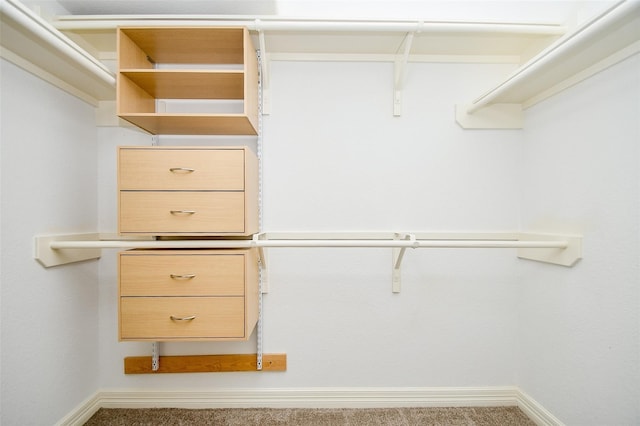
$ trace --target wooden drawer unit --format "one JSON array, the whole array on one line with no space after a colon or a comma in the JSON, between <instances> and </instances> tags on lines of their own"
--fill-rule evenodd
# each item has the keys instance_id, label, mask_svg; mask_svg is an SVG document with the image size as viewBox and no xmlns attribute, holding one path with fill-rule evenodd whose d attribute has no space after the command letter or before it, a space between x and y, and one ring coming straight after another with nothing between
<instances>
[{"instance_id":1,"label":"wooden drawer unit","mask_svg":"<svg viewBox=\"0 0 640 426\"><path fill-rule=\"evenodd\" d=\"M175 236L247 236L258 232L257 172L257 160L255 154L246 147L120 147L118 153L119 223L119 233L127 235Z\"/></svg>"},{"instance_id":2,"label":"wooden drawer unit","mask_svg":"<svg viewBox=\"0 0 640 426\"><path fill-rule=\"evenodd\" d=\"M255 326L258 314L258 267L255 249L237 249L233 250L132 250L119 253L119 333L121 341L234 340L247 340Z\"/></svg>"}]
</instances>

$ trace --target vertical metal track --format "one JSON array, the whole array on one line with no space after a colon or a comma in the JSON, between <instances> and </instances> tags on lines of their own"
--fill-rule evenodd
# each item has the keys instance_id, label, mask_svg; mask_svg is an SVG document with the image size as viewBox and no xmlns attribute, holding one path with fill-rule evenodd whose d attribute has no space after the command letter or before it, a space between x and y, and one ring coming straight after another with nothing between
<instances>
[{"instance_id":1,"label":"vertical metal track","mask_svg":"<svg viewBox=\"0 0 640 426\"><path fill-rule=\"evenodd\" d=\"M159 370L160 362L159 360L160 356L160 342L152 342L152 371L155 371L154 372Z\"/></svg>"},{"instance_id":2,"label":"vertical metal track","mask_svg":"<svg viewBox=\"0 0 640 426\"><path fill-rule=\"evenodd\" d=\"M258 135L256 148L258 160L258 208L259 232L263 232L263 185L262 172L263 164L262 141L262 119L263 113L262 100L262 53L260 49L257 50L258 70ZM259 271L258 306L257 339L257 370L262 370L263 359L263 271L262 258L260 258Z\"/></svg>"}]
</instances>

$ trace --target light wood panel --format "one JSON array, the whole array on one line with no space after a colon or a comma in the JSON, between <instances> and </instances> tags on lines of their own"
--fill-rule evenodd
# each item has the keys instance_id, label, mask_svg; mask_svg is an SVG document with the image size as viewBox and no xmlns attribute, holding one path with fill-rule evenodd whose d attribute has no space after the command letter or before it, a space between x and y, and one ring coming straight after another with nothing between
<instances>
[{"instance_id":1,"label":"light wood panel","mask_svg":"<svg viewBox=\"0 0 640 426\"><path fill-rule=\"evenodd\" d=\"M259 79L258 70L258 60L249 35L248 30L244 29L244 53L245 57L244 62L244 71L245 75L244 86L244 112L248 119L251 123L253 128L258 129L259 100L258 96L257 83Z\"/></svg>"},{"instance_id":2,"label":"light wood panel","mask_svg":"<svg viewBox=\"0 0 640 426\"><path fill-rule=\"evenodd\" d=\"M257 127L254 127L248 117L243 114L180 114L160 113L156 114L140 113L130 113L120 114L120 117L141 128L153 134L180 135L200 135L204 134L215 135L257 135Z\"/></svg>"},{"instance_id":3,"label":"light wood panel","mask_svg":"<svg viewBox=\"0 0 640 426\"><path fill-rule=\"evenodd\" d=\"M122 253L120 257L120 296L244 296L245 290L245 256L241 254L227 254L207 252L203 254L190 251L179 253L174 251L168 252L160 250L154 252L146 251L141 255L133 251Z\"/></svg>"},{"instance_id":4,"label":"light wood panel","mask_svg":"<svg viewBox=\"0 0 640 426\"><path fill-rule=\"evenodd\" d=\"M124 31L117 31L117 38L118 60L118 67L121 69L137 68L150 69L154 67L153 63L148 60L148 56L138 44L131 40L131 39Z\"/></svg>"},{"instance_id":5,"label":"light wood panel","mask_svg":"<svg viewBox=\"0 0 640 426\"><path fill-rule=\"evenodd\" d=\"M117 91L118 93L116 105L117 110L117 114L121 115L133 112L152 114L156 112L156 105L155 98L138 86L132 82L129 78L122 74L117 74Z\"/></svg>"},{"instance_id":6,"label":"light wood panel","mask_svg":"<svg viewBox=\"0 0 640 426\"><path fill-rule=\"evenodd\" d=\"M233 149L195 149L182 148L178 149L162 148L120 147L118 153L118 173L120 190L244 190L245 182L245 149L241 148Z\"/></svg>"},{"instance_id":7,"label":"light wood panel","mask_svg":"<svg viewBox=\"0 0 640 426\"><path fill-rule=\"evenodd\" d=\"M121 28L121 32L125 34L148 55L151 60L156 63L194 64L199 63L242 64L244 59L243 50L243 28L187 27L156 27L154 28Z\"/></svg>"},{"instance_id":8,"label":"light wood panel","mask_svg":"<svg viewBox=\"0 0 640 426\"><path fill-rule=\"evenodd\" d=\"M173 70L158 69L154 70L132 70L120 71L124 75L146 92L156 98L179 99L244 99L244 75L243 71L195 70Z\"/></svg>"},{"instance_id":9,"label":"light wood panel","mask_svg":"<svg viewBox=\"0 0 640 426\"><path fill-rule=\"evenodd\" d=\"M246 338L245 334L244 297L122 297L120 301L120 333L121 340L147 340L156 341L179 340L192 340L239 339Z\"/></svg>"},{"instance_id":10,"label":"light wood panel","mask_svg":"<svg viewBox=\"0 0 640 426\"><path fill-rule=\"evenodd\" d=\"M128 357L124 359L124 372L127 374L184 373L225 372L260 371L286 371L286 354L263 354L262 362L263 360L262 370L257 370L257 354L226 354L222 355L199 355L177 356L160 356L159 361L159 369L156 371L151 370L152 360L150 356L137 357Z\"/></svg>"},{"instance_id":11,"label":"light wood panel","mask_svg":"<svg viewBox=\"0 0 640 426\"><path fill-rule=\"evenodd\" d=\"M119 207L120 211L119 229L122 234L132 233L142 235L175 235L230 234L241 235L245 234L244 202L245 194L241 192L209 192L201 191L197 192L157 191L121 191Z\"/></svg>"}]
</instances>

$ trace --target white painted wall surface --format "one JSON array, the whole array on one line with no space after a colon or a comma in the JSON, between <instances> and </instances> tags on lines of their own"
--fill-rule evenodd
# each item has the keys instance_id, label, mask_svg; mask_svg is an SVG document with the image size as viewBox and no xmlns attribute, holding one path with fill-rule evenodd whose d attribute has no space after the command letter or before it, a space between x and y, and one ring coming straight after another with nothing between
<instances>
[{"instance_id":1,"label":"white painted wall surface","mask_svg":"<svg viewBox=\"0 0 640 426\"><path fill-rule=\"evenodd\" d=\"M392 117L393 66L387 63L334 63L274 62L271 66L272 109L264 124L264 227L265 231L514 231L518 226L520 131L464 132L454 122L454 104L484 89L511 70L511 65L437 64L409 64L402 117ZM117 285L115 252L107 252L101 261L100 310L101 385L105 388L185 389L398 386L507 386L515 382L516 305L518 262L514 251L408 251L403 262L403 293L391 294L391 249L272 249L269 254L270 293L265 296L265 353L287 352L287 372L124 376L123 357L150 354L150 343L117 343ZM102 233L115 231L115 146L134 143L150 145L150 137L128 130L100 129L100 224ZM255 352L255 336L247 343L201 343L163 344L163 354ZM161 144L190 144L207 142L207 138L161 138ZM216 143L235 143L237 139L214 138Z\"/></svg>"},{"instance_id":2,"label":"white painted wall surface","mask_svg":"<svg viewBox=\"0 0 640 426\"><path fill-rule=\"evenodd\" d=\"M1 132L1 189L2 219L0 231L2 280L1 285L1 384L2 416L0 423L7 425L42 425L55 423L98 389L98 261L91 261L46 270L33 257L33 239L35 235L95 231L97 224L96 133L93 108L2 59L0 80L2 121Z\"/></svg>"},{"instance_id":3,"label":"white painted wall surface","mask_svg":"<svg viewBox=\"0 0 640 426\"><path fill-rule=\"evenodd\" d=\"M518 385L568 425L627 425L640 423L640 83L640 57L637 55L557 96L527 111L523 156L522 223L525 229L563 232L570 231L584 234L584 259L572 269L534 264L522 265L520 292Z\"/></svg>"},{"instance_id":4,"label":"white painted wall surface","mask_svg":"<svg viewBox=\"0 0 640 426\"><path fill-rule=\"evenodd\" d=\"M639 365L640 151L639 60L637 56L527 111L525 131L463 131L454 123L452 106L487 88L512 68L506 65L448 64L409 64L402 117L392 117L392 65L383 63L341 63L273 62L271 69L271 115L265 117L264 159L265 231L480 231L523 230L585 233L585 258L573 269L517 260L512 250L408 251L404 258L402 294L390 293L390 249L283 249L270 251L270 292L265 297L265 352L287 352L287 372L124 376L121 369L124 356L150 354L150 344L117 342L117 285L115 251L106 249L101 260L45 270L31 258L34 234L116 230L116 145L151 145L150 136L124 128L94 128L93 108L2 61L1 227L1 395L3 424L51 424L99 389L182 389L410 386L519 386L566 424L633 424L639 422ZM255 352L255 335L250 342L163 344L164 354ZM161 144L253 143L242 138L162 138Z\"/></svg>"}]
</instances>

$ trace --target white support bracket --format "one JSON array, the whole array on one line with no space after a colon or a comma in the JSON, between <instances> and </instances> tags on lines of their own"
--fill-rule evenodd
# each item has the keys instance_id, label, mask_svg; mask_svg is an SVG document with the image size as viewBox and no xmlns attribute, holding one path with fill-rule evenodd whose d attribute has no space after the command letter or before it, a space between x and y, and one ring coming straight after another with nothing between
<instances>
[{"instance_id":1,"label":"white support bracket","mask_svg":"<svg viewBox=\"0 0 640 426\"><path fill-rule=\"evenodd\" d=\"M566 241L568 245L564 248L518 248L517 255L519 258L554 264L562 266L573 267L582 257L582 236L550 234L542 234L524 233L519 235L519 241L523 242L530 241Z\"/></svg>"},{"instance_id":2,"label":"white support bracket","mask_svg":"<svg viewBox=\"0 0 640 426\"><path fill-rule=\"evenodd\" d=\"M101 257L101 248L92 248L88 249L84 248L61 250L52 250L50 244L55 241L92 241L99 240L99 234L95 233L86 233L84 234L72 234L49 236L39 236L35 238L34 252L34 257L45 267L49 267L83 261L97 259Z\"/></svg>"},{"instance_id":3,"label":"white support bracket","mask_svg":"<svg viewBox=\"0 0 640 426\"><path fill-rule=\"evenodd\" d=\"M407 247L397 247L392 249L392 293L400 293L401 285L401 265L405 251ZM409 241L416 242L416 237L412 234L408 234L394 233L394 240L404 240Z\"/></svg>"},{"instance_id":4,"label":"white support bracket","mask_svg":"<svg viewBox=\"0 0 640 426\"><path fill-rule=\"evenodd\" d=\"M404 44L404 50L403 54L398 56L394 63L394 89L393 112L393 116L400 116L402 111L402 95L406 79L408 59L413 41L414 33L410 31L406 36Z\"/></svg>"},{"instance_id":5,"label":"white support bracket","mask_svg":"<svg viewBox=\"0 0 640 426\"><path fill-rule=\"evenodd\" d=\"M264 233L253 234L252 243L252 247L257 248L258 258L259 278L258 301L258 315L256 337L257 342L256 359L256 369L260 372L263 368L263 351L264 341L263 337L264 321L263 298L263 294L268 292L268 278L267 269L266 252L263 247L259 244L259 241L264 240L266 236Z\"/></svg>"},{"instance_id":6,"label":"white support bracket","mask_svg":"<svg viewBox=\"0 0 640 426\"><path fill-rule=\"evenodd\" d=\"M456 121L463 129L522 129L524 121L523 116L523 109L521 104L501 103L497 103L484 106L478 109L474 110L472 105L460 104L456 104Z\"/></svg>"},{"instance_id":7,"label":"white support bracket","mask_svg":"<svg viewBox=\"0 0 640 426\"><path fill-rule=\"evenodd\" d=\"M264 248L258 241L266 241L266 233L260 233L258 234L254 234L252 240L252 246L257 248L258 256L258 265L260 269L261 287L261 293L268 293L268 286L269 282L268 277L268 271L267 252Z\"/></svg>"}]
</instances>

